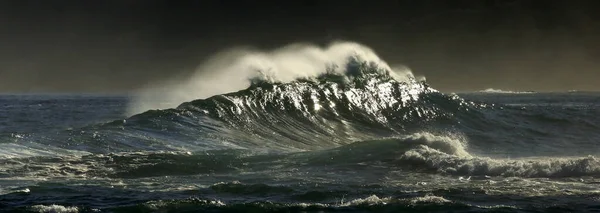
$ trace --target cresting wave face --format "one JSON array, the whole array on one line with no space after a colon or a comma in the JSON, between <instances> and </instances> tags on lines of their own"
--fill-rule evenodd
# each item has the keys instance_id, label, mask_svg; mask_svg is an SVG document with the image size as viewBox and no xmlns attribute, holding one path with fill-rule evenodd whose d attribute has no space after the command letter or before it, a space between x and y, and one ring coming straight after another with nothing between
<instances>
[{"instance_id":1,"label":"cresting wave face","mask_svg":"<svg viewBox=\"0 0 600 213\"><path fill-rule=\"evenodd\" d=\"M258 51L247 48L236 48L216 54L201 65L192 76L186 76L182 78L171 79L158 84L153 84L141 89L129 106L128 114L132 115L151 109L162 109L174 107L185 101L207 98L211 96L246 89L254 79L262 79L274 82L290 82L300 78L307 78L314 77L327 72L332 67L342 67L336 71L343 73L349 57L351 57L377 64L379 68L389 71L391 76L399 81L405 81L412 77L412 73L405 67L400 66L393 69L385 62L378 57L373 50L361 44L349 42L335 42L325 48L308 44L293 44L271 51Z\"/></svg>"},{"instance_id":2,"label":"cresting wave face","mask_svg":"<svg viewBox=\"0 0 600 213\"><path fill-rule=\"evenodd\" d=\"M181 104L176 108L168 110L153 110L134 116L127 120L125 127L138 127L145 126L149 128L174 122L183 123L179 125L188 128L192 123L194 127L189 130L191 134L205 133L215 127L202 126L211 123L222 123L227 132L220 131L214 134L202 134L202 145L212 147L281 150L295 151L331 148L361 140L377 139L418 128L431 121L452 117L453 112L461 109L463 102L444 95L409 76L401 81L386 67L350 55L343 67L332 67L318 76L298 79L287 83L274 82L264 78L252 80L252 85L247 89L232 93L217 95L207 99L201 99ZM175 132L186 132L181 128L175 127L164 131ZM207 135L220 135L213 140ZM203 124L199 126L195 124L199 119Z\"/></svg>"}]
</instances>

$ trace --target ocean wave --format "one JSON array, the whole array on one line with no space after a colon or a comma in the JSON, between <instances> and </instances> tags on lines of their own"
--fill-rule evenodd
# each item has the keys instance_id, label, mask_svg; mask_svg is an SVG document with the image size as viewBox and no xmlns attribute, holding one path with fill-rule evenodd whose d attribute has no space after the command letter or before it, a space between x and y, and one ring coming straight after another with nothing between
<instances>
[{"instance_id":1,"label":"ocean wave","mask_svg":"<svg viewBox=\"0 0 600 213\"><path fill-rule=\"evenodd\" d=\"M275 150L288 152L327 149L351 143L355 141L376 139L401 134L415 129L428 128L432 125L450 125L456 122L455 115L463 113L469 113L469 109L484 107L464 100L457 96L443 94L410 76L400 81L388 66L351 56L347 58L343 67L339 67L311 77L302 77L287 83L279 82L263 79L254 81L247 89L183 103L176 108L161 110L152 110L132 116L126 119L70 130L48 138L35 138L36 142L55 145L61 148L79 150L94 153L105 153L147 151L188 151L230 149Z\"/></svg>"},{"instance_id":2,"label":"ocean wave","mask_svg":"<svg viewBox=\"0 0 600 213\"><path fill-rule=\"evenodd\" d=\"M506 94L532 94L537 92L531 91L512 91L497 89L492 88L488 88L488 89L478 91L478 92L483 93L489 93Z\"/></svg>"},{"instance_id":3,"label":"ocean wave","mask_svg":"<svg viewBox=\"0 0 600 213\"><path fill-rule=\"evenodd\" d=\"M418 141L419 145L404 152L397 159L397 163L404 165L409 165L419 170L432 171L444 174L459 175L486 176L500 176L509 177L513 176L522 177L567 177L600 176L600 161L595 156L566 158L564 157L540 157L525 159L496 159L485 157L474 156L465 150L464 142L451 137L433 135L429 133L424 134L419 134L408 137L409 141ZM406 138L401 143L406 143Z\"/></svg>"},{"instance_id":4,"label":"ocean wave","mask_svg":"<svg viewBox=\"0 0 600 213\"><path fill-rule=\"evenodd\" d=\"M414 165L419 165L423 168L444 174L461 175L486 176L502 176L509 177L513 176L522 177L571 177L594 176L600 175L600 161L593 156L568 158L556 157L539 157L536 159L494 159L486 157L473 157L469 158L454 156L426 146L422 146L421 148L408 151L400 157L401 163L411 163Z\"/></svg>"},{"instance_id":5,"label":"ocean wave","mask_svg":"<svg viewBox=\"0 0 600 213\"><path fill-rule=\"evenodd\" d=\"M413 75L407 67L390 67L386 62L379 58L373 50L366 46L352 42L334 42L325 47L307 44L292 44L270 51L260 51L248 48L237 48L221 52L206 60L198 67L193 75L184 78L168 79L163 82L155 83L139 91L136 99L131 102L129 109L130 115L153 109L161 109L172 108L183 102L206 98L216 95L233 92L247 88L255 81L263 81L287 83L294 81L300 78L308 78L331 72L344 73L347 61L350 57L375 64L385 70L398 81L403 81Z\"/></svg>"}]
</instances>

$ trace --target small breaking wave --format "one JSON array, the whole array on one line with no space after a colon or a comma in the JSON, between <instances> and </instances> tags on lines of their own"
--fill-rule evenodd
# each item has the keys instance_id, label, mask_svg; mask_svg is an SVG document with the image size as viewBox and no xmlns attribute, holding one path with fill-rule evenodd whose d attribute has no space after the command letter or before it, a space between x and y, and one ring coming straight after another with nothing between
<instances>
[{"instance_id":1,"label":"small breaking wave","mask_svg":"<svg viewBox=\"0 0 600 213\"><path fill-rule=\"evenodd\" d=\"M339 165L382 162L391 163L399 167L417 172L436 173L445 175L491 177L495 176L504 177L558 178L593 176L600 176L600 160L593 156L581 157L545 157L505 159L488 157L471 154L468 150L466 138L456 134L434 134L426 132L419 132L402 137L358 142L337 148L320 152L315 152L308 154L300 154L293 160L297 162L308 161L312 166L325 165Z\"/></svg>"},{"instance_id":2,"label":"small breaking wave","mask_svg":"<svg viewBox=\"0 0 600 213\"><path fill-rule=\"evenodd\" d=\"M555 177L559 178L566 177L600 176L600 160L592 156L586 157L567 158L541 157L534 159L495 159L484 157L461 157L448 154L426 146L423 146L418 149L408 151L400 157L400 161L415 165L419 165L423 168L444 174L461 175L486 176L501 176L510 177L514 176L521 177Z\"/></svg>"},{"instance_id":3,"label":"small breaking wave","mask_svg":"<svg viewBox=\"0 0 600 213\"><path fill-rule=\"evenodd\" d=\"M466 142L460 142L460 139L443 136L437 136L427 133L423 134L419 134L408 137L411 141L417 141L419 145L404 152L397 158L398 164L407 165L419 170L431 171L444 174L457 175L520 177L553 177L558 178L567 177L600 176L600 161L595 156L566 158L564 157L540 157L524 159L495 159L487 157L474 156L465 150L465 146Z\"/></svg>"}]
</instances>

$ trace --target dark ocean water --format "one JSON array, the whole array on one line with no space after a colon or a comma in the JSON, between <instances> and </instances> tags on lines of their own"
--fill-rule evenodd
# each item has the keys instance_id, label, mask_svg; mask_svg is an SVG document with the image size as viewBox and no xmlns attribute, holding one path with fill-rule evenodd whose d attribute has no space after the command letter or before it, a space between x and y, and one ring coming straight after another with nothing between
<instances>
[{"instance_id":1,"label":"dark ocean water","mask_svg":"<svg viewBox=\"0 0 600 213\"><path fill-rule=\"evenodd\" d=\"M600 151L600 93L575 92L569 93L483 93L443 94L423 83L415 81L399 82L374 67L359 63L343 76L332 74L286 83L257 82L246 90L185 103L174 109L149 111L129 117L124 116L129 97L76 95L0 95L0 209L5 212L194 212L213 211L250 212L587 212L600 212L600 161L595 157Z\"/></svg>"}]
</instances>

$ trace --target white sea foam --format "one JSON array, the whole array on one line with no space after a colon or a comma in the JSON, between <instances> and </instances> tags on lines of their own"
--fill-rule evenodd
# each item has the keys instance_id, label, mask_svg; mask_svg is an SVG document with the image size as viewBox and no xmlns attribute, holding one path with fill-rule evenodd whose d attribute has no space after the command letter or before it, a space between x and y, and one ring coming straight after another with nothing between
<instances>
[{"instance_id":1,"label":"white sea foam","mask_svg":"<svg viewBox=\"0 0 600 213\"><path fill-rule=\"evenodd\" d=\"M31 207L31 210L35 212L44 213L75 213L79 212L79 211L78 207L67 207L60 205L56 205L52 204L54 205L36 205Z\"/></svg>"},{"instance_id":2,"label":"white sea foam","mask_svg":"<svg viewBox=\"0 0 600 213\"><path fill-rule=\"evenodd\" d=\"M447 203L451 203L452 201L442 197L431 195L426 195L422 197L417 197L409 199L409 203L413 204L432 203L440 204Z\"/></svg>"},{"instance_id":3,"label":"white sea foam","mask_svg":"<svg viewBox=\"0 0 600 213\"><path fill-rule=\"evenodd\" d=\"M371 196L364 198L359 198L351 200L347 202L343 202L343 200L339 206L348 206L367 205L377 205L382 204L384 205L390 202L391 200L391 198L379 198L379 197L375 195L371 195Z\"/></svg>"}]
</instances>

